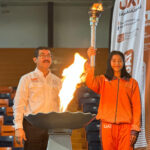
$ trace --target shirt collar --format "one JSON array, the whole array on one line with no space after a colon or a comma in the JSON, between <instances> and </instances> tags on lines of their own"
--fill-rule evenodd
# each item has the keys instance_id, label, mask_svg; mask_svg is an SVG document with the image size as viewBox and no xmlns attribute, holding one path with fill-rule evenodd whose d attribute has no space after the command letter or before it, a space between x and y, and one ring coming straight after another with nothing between
<instances>
[{"instance_id":1,"label":"shirt collar","mask_svg":"<svg viewBox=\"0 0 150 150\"><path fill-rule=\"evenodd\" d=\"M115 76L113 76L112 80L120 79L122 78L118 78Z\"/></svg>"},{"instance_id":2,"label":"shirt collar","mask_svg":"<svg viewBox=\"0 0 150 150\"><path fill-rule=\"evenodd\" d=\"M43 76L44 76L42 71L41 71L36 67L35 71L38 75ZM49 68L49 72L47 76L46 77L50 76L51 74L51 72Z\"/></svg>"},{"instance_id":3,"label":"shirt collar","mask_svg":"<svg viewBox=\"0 0 150 150\"><path fill-rule=\"evenodd\" d=\"M125 77L120 78L122 77L118 78L114 76L113 76L112 80L120 79L118 80L122 79L120 80L127 80L128 82L129 79Z\"/></svg>"}]
</instances>

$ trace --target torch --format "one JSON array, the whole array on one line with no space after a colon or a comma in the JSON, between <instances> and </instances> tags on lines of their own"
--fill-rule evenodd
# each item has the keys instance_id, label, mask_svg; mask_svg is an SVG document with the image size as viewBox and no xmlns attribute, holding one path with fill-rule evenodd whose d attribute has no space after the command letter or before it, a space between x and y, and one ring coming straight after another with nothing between
<instances>
[{"instance_id":1,"label":"torch","mask_svg":"<svg viewBox=\"0 0 150 150\"><path fill-rule=\"evenodd\" d=\"M103 8L102 3L94 3L91 8L89 12L90 19L88 20L90 20L91 32L91 48L92 46L95 50L96 46L96 27L98 24L99 19L103 10ZM91 56L91 67L95 67L95 56Z\"/></svg>"}]
</instances>

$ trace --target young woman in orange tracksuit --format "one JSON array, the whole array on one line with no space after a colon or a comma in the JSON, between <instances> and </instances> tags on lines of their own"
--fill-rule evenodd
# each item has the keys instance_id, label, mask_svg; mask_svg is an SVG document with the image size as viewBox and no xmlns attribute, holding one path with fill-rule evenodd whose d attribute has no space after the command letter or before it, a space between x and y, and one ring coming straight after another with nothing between
<instances>
[{"instance_id":1,"label":"young woman in orange tracksuit","mask_svg":"<svg viewBox=\"0 0 150 150\"><path fill-rule=\"evenodd\" d=\"M94 67L90 67L89 63L86 64L86 68L87 72L86 82L87 86L100 95L100 102L96 119L101 121L100 132L101 141L103 150L133 150L133 147L137 139L138 135L140 131L141 111L141 107L140 94L138 84L136 80L132 78L127 72L125 66L125 61L124 56L121 52L117 51L111 52L108 60L106 74L94 77ZM89 48L87 53L89 58L97 53L93 48Z\"/></svg>"}]
</instances>

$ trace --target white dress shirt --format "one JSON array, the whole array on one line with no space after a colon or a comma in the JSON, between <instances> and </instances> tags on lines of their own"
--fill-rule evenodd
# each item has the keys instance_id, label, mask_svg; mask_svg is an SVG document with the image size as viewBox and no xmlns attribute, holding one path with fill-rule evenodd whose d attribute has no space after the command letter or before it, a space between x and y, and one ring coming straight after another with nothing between
<instances>
[{"instance_id":1,"label":"white dress shirt","mask_svg":"<svg viewBox=\"0 0 150 150\"><path fill-rule=\"evenodd\" d=\"M37 67L34 71L29 73L22 76L19 82L18 86L14 100L14 107L13 105L14 117L15 129L22 128L23 128L23 117L28 115L31 114L36 114L41 112L43 113L47 113L53 111L58 112L59 110L59 101L58 94L61 87L61 82L60 78L59 78L50 72L49 73L45 78L43 74L39 69L38 71Z\"/></svg>"}]
</instances>

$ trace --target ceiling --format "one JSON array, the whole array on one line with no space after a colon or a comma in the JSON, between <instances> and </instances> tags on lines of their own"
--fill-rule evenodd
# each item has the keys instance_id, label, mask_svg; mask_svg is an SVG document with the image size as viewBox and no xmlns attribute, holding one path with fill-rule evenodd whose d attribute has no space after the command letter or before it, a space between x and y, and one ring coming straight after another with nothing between
<instances>
[{"instance_id":1,"label":"ceiling","mask_svg":"<svg viewBox=\"0 0 150 150\"><path fill-rule=\"evenodd\" d=\"M104 7L105 8L112 7L114 3L115 0L0 0L0 5L1 7L10 6L20 6L27 5L25 6L36 5L47 5L48 2L54 2L52 3L59 5L57 4L66 5L74 4L77 5L88 5L94 3L102 2Z\"/></svg>"}]
</instances>

